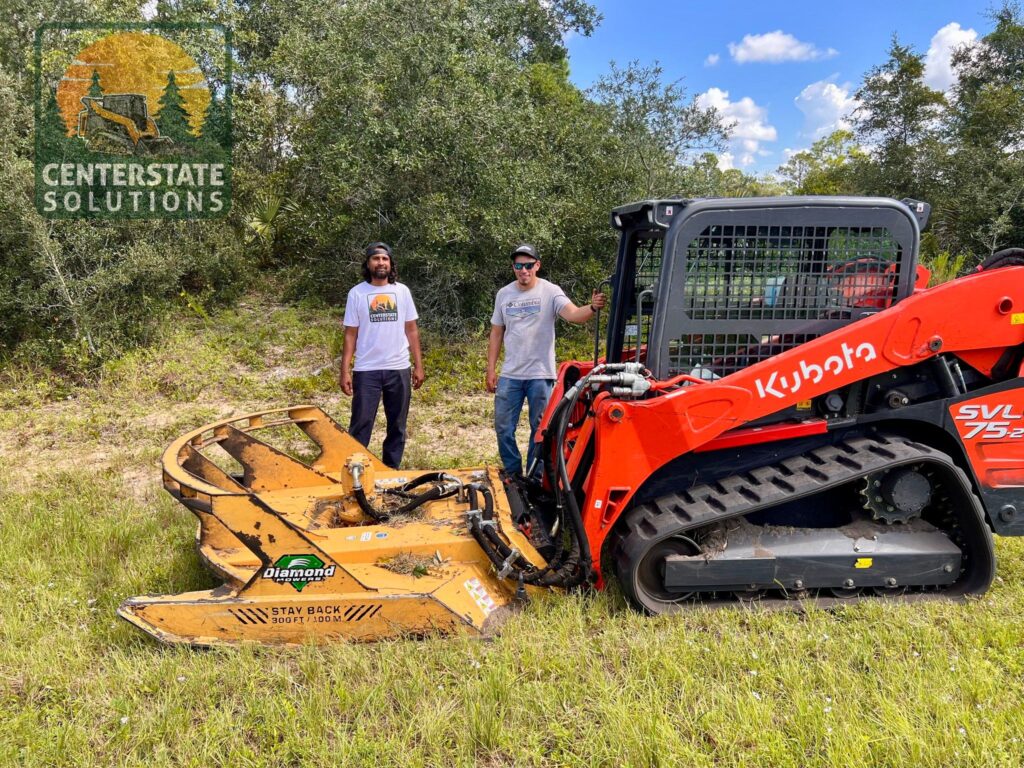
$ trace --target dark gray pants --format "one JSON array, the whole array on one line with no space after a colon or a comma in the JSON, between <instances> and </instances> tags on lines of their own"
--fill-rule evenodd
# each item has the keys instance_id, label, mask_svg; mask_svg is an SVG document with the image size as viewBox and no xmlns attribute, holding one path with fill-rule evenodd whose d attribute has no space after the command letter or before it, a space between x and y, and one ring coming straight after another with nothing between
<instances>
[{"instance_id":1,"label":"dark gray pants","mask_svg":"<svg viewBox=\"0 0 1024 768\"><path fill-rule=\"evenodd\" d=\"M400 370L354 371L353 376L353 398L349 434L365 447L369 443L378 408L383 398L387 429L383 445L382 461L389 467L397 469L401 462L406 440L406 425L411 396L411 368Z\"/></svg>"}]
</instances>

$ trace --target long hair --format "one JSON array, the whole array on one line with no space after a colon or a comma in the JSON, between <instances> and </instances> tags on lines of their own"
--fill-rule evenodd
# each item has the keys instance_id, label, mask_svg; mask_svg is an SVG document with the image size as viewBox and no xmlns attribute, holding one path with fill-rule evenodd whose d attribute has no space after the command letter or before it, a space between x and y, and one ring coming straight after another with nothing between
<instances>
[{"instance_id":1,"label":"long hair","mask_svg":"<svg viewBox=\"0 0 1024 768\"><path fill-rule=\"evenodd\" d=\"M397 268L397 264L390 247L386 243L380 242L370 243L365 250L364 255L364 260L362 264L362 274L364 281L368 283L372 282L372 275L368 265L371 257L382 251L386 253L389 257L391 267L387 277L388 283L393 284L397 281L398 275Z\"/></svg>"}]
</instances>

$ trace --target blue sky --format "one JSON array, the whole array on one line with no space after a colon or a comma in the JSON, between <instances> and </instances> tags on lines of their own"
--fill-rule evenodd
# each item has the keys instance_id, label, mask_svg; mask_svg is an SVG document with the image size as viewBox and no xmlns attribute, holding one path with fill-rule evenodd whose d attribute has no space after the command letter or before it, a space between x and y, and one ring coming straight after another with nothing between
<instances>
[{"instance_id":1,"label":"blue sky","mask_svg":"<svg viewBox=\"0 0 1024 768\"><path fill-rule=\"evenodd\" d=\"M892 34L927 57L926 81L944 91L950 83L949 51L988 33L993 25L987 14L994 3L971 0L896 1L860 0L846 3L800 2L741 2L737 0L596 0L604 19L592 37L571 36L568 41L572 82L585 89L608 71L610 60L622 66L634 59L645 65L660 62L666 82L680 78L689 95L716 107L737 124L728 149L720 155L720 167L736 167L751 173L767 173L786 161L789 153L808 147L814 140L843 125L842 118L856 105L852 98L868 69L884 62Z\"/></svg>"}]
</instances>

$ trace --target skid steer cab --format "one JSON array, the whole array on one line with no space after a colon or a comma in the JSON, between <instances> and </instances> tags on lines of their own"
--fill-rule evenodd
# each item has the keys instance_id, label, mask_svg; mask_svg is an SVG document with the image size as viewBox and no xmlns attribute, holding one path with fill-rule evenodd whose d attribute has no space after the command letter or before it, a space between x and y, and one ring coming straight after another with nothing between
<instances>
[{"instance_id":1,"label":"skid steer cab","mask_svg":"<svg viewBox=\"0 0 1024 768\"><path fill-rule=\"evenodd\" d=\"M928 289L929 273L917 263L920 231L930 210L922 201L841 197L792 197L759 199L657 200L629 204L611 212L620 235L603 358L563 363L541 430L542 482L506 477L492 466L446 471L387 469L317 407L299 406L207 425L175 441L164 455L164 486L197 515L199 556L225 583L212 591L130 598L118 610L123 617L161 640L203 645L246 640L294 644L310 638L367 640L438 633L486 634L496 629L510 609L542 591L603 585L615 577L633 607L653 614L696 604L747 601L783 606L856 600L957 598L986 591L995 573L993 534L1024 534L1024 250L999 251L972 274Z\"/></svg>"}]
</instances>

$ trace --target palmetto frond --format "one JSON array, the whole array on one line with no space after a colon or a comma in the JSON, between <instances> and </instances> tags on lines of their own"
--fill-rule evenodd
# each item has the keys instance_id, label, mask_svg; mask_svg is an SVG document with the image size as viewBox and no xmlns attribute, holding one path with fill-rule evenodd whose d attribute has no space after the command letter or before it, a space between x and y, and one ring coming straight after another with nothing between
<instances>
[{"instance_id":1,"label":"palmetto frond","mask_svg":"<svg viewBox=\"0 0 1024 768\"><path fill-rule=\"evenodd\" d=\"M245 222L250 242L257 241L268 248L272 246L277 235L290 217L296 213L299 207L297 203L282 193L276 192L262 192L257 195L255 204L250 208L246 216Z\"/></svg>"}]
</instances>

